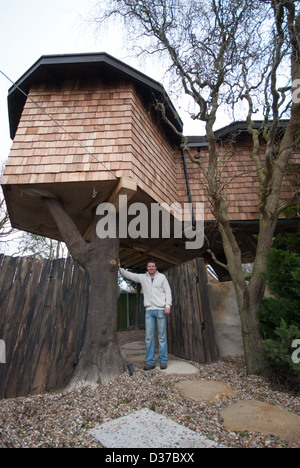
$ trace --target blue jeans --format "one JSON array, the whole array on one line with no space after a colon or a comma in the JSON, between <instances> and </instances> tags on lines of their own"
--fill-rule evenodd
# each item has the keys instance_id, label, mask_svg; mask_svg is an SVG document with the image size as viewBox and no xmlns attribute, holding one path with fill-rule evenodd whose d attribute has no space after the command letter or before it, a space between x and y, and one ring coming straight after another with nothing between
<instances>
[{"instance_id":1,"label":"blue jeans","mask_svg":"<svg viewBox=\"0 0 300 468\"><path fill-rule=\"evenodd\" d=\"M145 322L146 328L146 363L152 365L156 365L155 356L155 323L157 323L159 344L159 363L168 363L167 336L167 318L164 310L146 310Z\"/></svg>"}]
</instances>

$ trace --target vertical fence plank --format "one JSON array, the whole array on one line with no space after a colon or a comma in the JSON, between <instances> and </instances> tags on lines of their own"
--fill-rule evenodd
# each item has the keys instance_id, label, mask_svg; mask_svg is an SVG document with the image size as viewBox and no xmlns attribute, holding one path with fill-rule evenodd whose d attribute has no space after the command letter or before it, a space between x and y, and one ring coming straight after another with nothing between
<instances>
[{"instance_id":1,"label":"vertical fence plank","mask_svg":"<svg viewBox=\"0 0 300 468\"><path fill-rule=\"evenodd\" d=\"M0 364L0 398L4 397L6 388L5 383L9 374L9 363L11 358L14 341L13 331L18 311L14 310L10 311L9 306L12 296L11 291L13 287L14 280L16 273L18 262L18 258L5 257L0 268L0 339L4 340L6 347L6 364Z\"/></svg>"},{"instance_id":2,"label":"vertical fence plank","mask_svg":"<svg viewBox=\"0 0 300 468\"><path fill-rule=\"evenodd\" d=\"M201 326L203 345L205 357L205 363L214 362L217 358L217 349L214 332L211 312L210 307L208 290L207 283L207 274L203 259L202 258L198 258L193 261L195 274L197 279L196 284L199 307L200 319L202 323L202 328Z\"/></svg>"},{"instance_id":3,"label":"vertical fence plank","mask_svg":"<svg viewBox=\"0 0 300 468\"><path fill-rule=\"evenodd\" d=\"M57 369L58 369L63 344L61 341L61 328L63 319L61 306L62 300L62 290L65 261L64 259L53 260L49 284L46 308L47 306L47 313L49 317L48 322L48 330L46 330L45 342L47 343L47 348L49 352L48 357L47 368L45 371L45 381L43 386L47 391L57 387L58 375Z\"/></svg>"},{"instance_id":4,"label":"vertical fence plank","mask_svg":"<svg viewBox=\"0 0 300 468\"><path fill-rule=\"evenodd\" d=\"M9 351L7 362L7 372L5 381L6 393L7 397L20 395L20 380L21 370L25 357L24 349L28 339L28 327L26 327L26 320L27 312L25 308L26 301L29 293L28 288L32 270L33 258L19 258L16 272L10 292L10 298L8 306L8 312L13 311L14 320L9 329L10 336L10 340L8 345ZM11 319L10 312L7 317Z\"/></svg>"},{"instance_id":5,"label":"vertical fence plank","mask_svg":"<svg viewBox=\"0 0 300 468\"><path fill-rule=\"evenodd\" d=\"M46 367L47 355L47 348L44 341L45 334L45 330L47 327L48 317L47 313L46 300L48 292L49 280L52 263L51 261L46 261L44 265L40 278L37 296L35 304L36 312L36 318L31 336L31 343L30 345L32 349L31 356L31 372L29 393L36 393L44 390L43 385L45 381L45 377L44 372Z\"/></svg>"},{"instance_id":6,"label":"vertical fence plank","mask_svg":"<svg viewBox=\"0 0 300 468\"><path fill-rule=\"evenodd\" d=\"M26 395L29 393L31 386L31 381L32 367L34 359L35 347L33 344L36 337L36 329L39 323L39 317L40 309L38 306L38 296L40 293L39 287L41 275L48 260L39 260L35 259L32 268L31 277L28 286L28 293L24 308L25 326L27 330L27 340L24 344L23 352L24 356L23 365L21 369L19 378L20 382L19 386L20 390L20 395Z\"/></svg>"},{"instance_id":7,"label":"vertical fence plank","mask_svg":"<svg viewBox=\"0 0 300 468\"><path fill-rule=\"evenodd\" d=\"M201 334L204 356L204 362L209 363L215 361L217 358L217 352L214 334L212 319L209 301L207 282L207 275L205 266L203 258L198 258L193 261L194 273L195 281L196 293L198 300L199 318L201 325Z\"/></svg>"},{"instance_id":8,"label":"vertical fence plank","mask_svg":"<svg viewBox=\"0 0 300 468\"><path fill-rule=\"evenodd\" d=\"M6 344L7 355L6 364L0 364L0 398L8 398L51 390L56 388L67 380L71 374L82 347L85 333L85 324L88 306L89 290L89 281L87 273L70 258L52 261L27 258L14 258L1 255L0 264L0 339L4 340Z\"/></svg>"},{"instance_id":9,"label":"vertical fence plank","mask_svg":"<svg viewBox=\"0 0 300 468\"><path fill-rule=\"evenodd\" d=\"M165 273L171 286L173 298L172 312L168 318L168 340L169 352L179 357L201 363L211 362L216 359L214 334L212 326L211 316L208 299L207 281L205 275L205 270L203 259L199 259L190 261L169 270Z\"/></svg>"}]
</instances>

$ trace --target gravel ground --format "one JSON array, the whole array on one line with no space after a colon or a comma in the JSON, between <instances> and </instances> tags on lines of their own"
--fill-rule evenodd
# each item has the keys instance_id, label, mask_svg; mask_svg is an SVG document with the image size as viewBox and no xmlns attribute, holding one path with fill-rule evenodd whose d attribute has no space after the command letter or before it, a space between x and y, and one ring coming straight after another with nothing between
<instances>
[{"instance_id":1,"label":"gravel ground","mask_svg":"<svg viewBox=\"0 0 300 468\"><path fill-rule=\"evenodd\" d=\"M257 399L280 407L300 415L299 393L294 395L272 387L264 378L253 376L246 376L243 358L223 360L209 365L193 364L200 368L200 375L190 377L167 376L156 370L148 372L142 370L143 362L134 364L134 374L131 378L126 372L113 381L100 386L96 389L89 388L63 393L51 393L0 401L0 448L61 448L65 447L76 448L93 448L102 447L89 435L87 430L97 425L146 407L164 415L210 439L229 447L264 448L300 448L300 443L295 445L271 436L265 436L257 433L243 432L234 433L226 430L219 415L220 410L239 399ZM238 397L225 397L216 403L205 402L195 403L184 398L174 386L177 381L191 379L219 380L228 383L236 393ZM119 333L120 344L144 339L144 331Z\"/></svg>"}]
</instances>

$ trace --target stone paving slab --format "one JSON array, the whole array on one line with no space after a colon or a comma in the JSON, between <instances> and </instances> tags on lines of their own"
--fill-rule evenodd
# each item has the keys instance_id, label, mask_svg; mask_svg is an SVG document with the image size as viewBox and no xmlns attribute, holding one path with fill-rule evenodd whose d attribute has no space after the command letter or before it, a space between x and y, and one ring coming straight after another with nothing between
<instances>
[{"instance_id":1,"label":"stone paving slab","mask_svg":"<svg viewBox=\"0 0 300 468\"><path fill-rule=\"evenodd\" d=\"M164 416L154 412L146 408L128 415L98 426L88 432L102 444L104 448L224 448L223 446L206 438L200 434L185 427Z\"/></svg>"},{"instance_id":2,"label":"stone paving slab","mask_svg":"<svg viewBox=\"0 0 300 468\"><path fill-rule=\"evenodd\" d=\"M236 403L222 410L220 414L224 421L224 426L231 431L241 431L258 432L264 434L277 436L293 443L298 444L300 439L300 416L272 405L256 400L241 400Z\"/></svg>"},{"instance_id":3,"label":"stone paving slab","mask_svg":"<svg viewBox=\"0 0 300 468\"><path fill-rule=\"evenodd\" d=\"M127 349L126 350L122 349L123 355L124 353L127 358L128 356L128 360L131 356L139 355L143 355L145 359L145 351L142 349L137 350Z\"/></svg>"},{"instance_id":4,"label":"stone paving slab","mask_svg":"<svg viewBox=\"0 0 300 468\"><path fill-rule=\"evenodd\" d=\"M123 350L136 350L134 351L146 350L145 342L140 341L138 342L133 342L125 344L122 347Z\"/></svg>"},{"instance_id":5,"label":"stone paving slab","mask_svg":"<svg viewBox=\"0 0 300 468\"><path fill-rule=\"evenodd\" d=\"M156 368L157 369L162 372L163 372L167 375L196 375L200 372L196 367L186 361L182 360L176 360L173 355L168 354L168 368L165 370L160 370L159 363ZM129 362L133 363L145 360L146 347L144 342L140 341L126 344L122 346L122 351L125 355L128 361ZM158 354L156 349L155 355L158 362Z\"/></svg>"},{"instance_id":6,"label":"stone paving slab","mask_svg":"<svg viewBox=\"0 0 300 468\"><path fill-rule=\"evenodd\" d=\"M182 381L175 384L175 387L178 388L182 395L190 399L197 401L217 401L224 396L236 396L236 393L232 390L230 386L225 383L218 381L198 380L200 381Z\"/></svg>"},{"instance_id":7,"label":"stone paving slab","mask_svg":"<svg viewBox=\"0 0 300 468\"><path fill-rule=\"evenodd\" d=\"M137 354L131 355L125 354L126 357L128 361L128 363L133 363L143 361L145 360L145 353L141 354Z\"/></svg>"},{"instance_id":8,"label":"stone paving slab","mask_svg":"<svg viewBox=\"0 0 300 468\"><path fill-rule=\"evenodd\" d=\"M157 367L158 371L165 373L167 375L176 375L180 376L185 375L195 375L199 374L199 369L194 366L191 364L185 361L177 360L169 360L167 369L161 371L159 367Z\"/></svg>"}]
</instances>

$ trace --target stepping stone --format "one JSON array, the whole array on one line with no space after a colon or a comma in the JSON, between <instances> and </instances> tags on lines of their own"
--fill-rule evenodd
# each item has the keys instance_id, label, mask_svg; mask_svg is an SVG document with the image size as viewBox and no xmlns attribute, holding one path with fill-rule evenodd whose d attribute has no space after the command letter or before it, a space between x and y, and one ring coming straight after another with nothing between
<instances>
[{"instance_id":1,"label":"stepping stone","mask_svg":"<svg viewBox=\"0 0 300 468\"><path fill-rule=\"evenodd\" d=\"M136 350L126 349L122 349L123 354L125 354L127 356L133 356L139 354L143 354L141 353L145 354L145 350L141 349Z\"/></svg>"},{"instance_id":2,"label":"stepping stone","mask_svg":"<svg viewBox=\"0 0 300 468\"><path fill-rule=\"evenodd\" d=\"M170 360L168 363L168 368L164 370L160 370L159 366L158 368L159 370L164 373L168 375L196 375L199 373L199 369L194 366L191 364L185 361L177 360Z\"/></svg>"},{"instance_id":3,"label":"stepping stone","mask_svg":"<svg viewBox=\"0 0 300 468\"><path fill-rule=\"evenodd\" d=\"M141 354L139 354L129 355L125 353L126 359L127 357L128 362L132 363L136 362L145 361L145 353Z\"/></svg>"},{"instance_id":4,"label":"stepping stone","mask_svg":"<svg viewBox=\"0 0 300 468\"><path fill-rule=\"evenodd\" d=\"M221 448L224 447L204 437L200 434L185 427L162 415L156 413L146 408L142 410L98 426L88 432L101 443L104 448Z\"/></svg>"},{"instance_id":5,"label":"stepping stone","mask_svg":"<svg viewBox=\"0 0 300 468\"><path fill-rule=\"evenodd\" d=\"M130 362L137 362L141 361L145 362L146 351L135 351L135 352L131 350L123 350L122 352L126 357L129 363ZM155 354L157 363L157 369L159 369L158 357L158 353ZM173 358L173 354L168 356L172 356Z\"/></svg>"},{"instance_id":6,"label":"stepping stone","mask_svg":"<svg viewBox=\"0 0 300 468\"><path fill-rule=\"evenodd\" d=\"M157 364L157 369L164 373L168 375L195 375L199 373L199 369L185 361L173 360L171 355L169 355L168 369L164 370L160 370L159 364ZM145 342L140 341L126 344L121 347L123 353L126 357L128 361L132 363L141 361L145 361L146 349ZM158 350L156 350L155 356L158 362Z\"/></svg>"},{"instance_id":7,"label":"stepping stone","mask_svg":"<svg viewBox=\"0 0 300 468\"><path fill-rule=\"evenodd\" d=\"M146 349L145 342L140 341L138 342L134 342L128 343L122 346L122 349L125 350L142 350Z\"/></svg>"},{"instance_id":8,"label":"stepping stone","mask_svg":"<svg viewBox=\"0 0 300 468\"><path fill-rule=\"evenodd\" d=\"M224 426L231 431L242 431L257 432L269 435L274 435L295 444L299 444L300 436L300 416L272 405L260 401L252 400L242 400L222 410L220 414L224 421Z\"/></svg>"},{"instance_id":9,"label":"stepping stone","mask_svg":"<svg viewBox=\"0 0 300 468\"><path fill-rule=\"evenodd\" d=\"M198 401L217 401L224 396L236 396L236 394L230 387L230 386L222 382L216 381L207 381L203 380L201 381L183 381L176 383L175 387L179 389L182 395L193 400Z\"/></svg>"},{"instance_id":10,"label":"stepping stone","mask_svg":"<svg viewBox=\"0 0 300 468\"><path fill-rule=\"evenodd\" d=\"M121 347L123 353L126 357L129 363L130 362L136 362L143 361L145 360L145 356L146 350L145 342L141 341L137 342L133 342L126 344Z\"/></svg>"}]
</instances>

